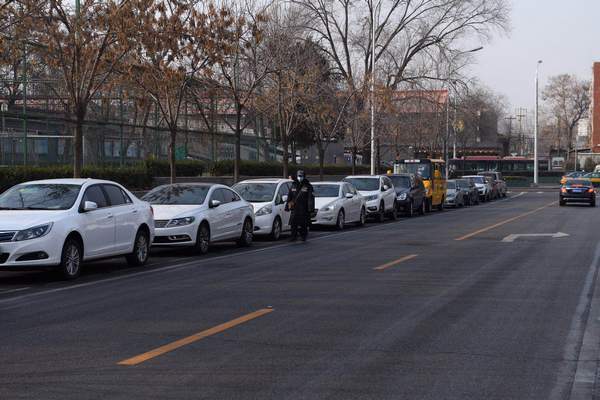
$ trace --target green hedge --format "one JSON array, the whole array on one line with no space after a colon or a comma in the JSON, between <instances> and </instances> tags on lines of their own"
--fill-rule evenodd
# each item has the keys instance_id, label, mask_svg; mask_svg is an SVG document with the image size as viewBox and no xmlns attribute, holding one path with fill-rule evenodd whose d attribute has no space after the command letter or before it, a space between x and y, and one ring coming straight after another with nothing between
<instances>
[{"instance_id":1,"label":"green hedge","mask_svg":"<svg viewBox=\"0 0 600 400\"><path fill-rule=\"evenodd\" d=\"M83 167L82 177L87 178L105 179L117 182L130 189L141 189L151 187L152 183L152 177L145 167L141 166L120 168L116 167L92 166ZM59 166L37 167L16 166L14 167L6 167L0 168L0 192L1 192L17 184L28 181L46 179L67 178L72 177L73 173L72 167L68 166Z\"/></svg>"},{"instance_id":2,"label":"green hedge","mask_svg":"<svg viewBox=\"0 0 600 400\"><path fill-rule=\"evenodd\" d=\"M278 162L269 162L241 161L240 168L240 175L245 176L281 176L283 173L283 165ZM233 175L234 165L233 160L224 160L213 163L211 170L211 174L215 176L229 176ZM347 175L352 173L352 167L345 165L324 165L324 175ZM289 173L293 174L299 169L303 169L307 175L319 175L319 165L299 165L289 164ZM356 173L369 173L369 167L362 165L356 165Z\"/></svg>"},{"instance_id":3,"label":"green hedge","mask_svg":"<svg viewBox=\"0 0 600 400\"><path fill-rule=\"evenodd\" d=\"M204 162L195 160L182 160L176 162L176 175L180 177L187 177L202 176L206 166ZM164 160L146 160L143 165L144 165L150 175L154 177L165 177L170 176L170 166L168 161Z\"/></svg>"}]
</instances>

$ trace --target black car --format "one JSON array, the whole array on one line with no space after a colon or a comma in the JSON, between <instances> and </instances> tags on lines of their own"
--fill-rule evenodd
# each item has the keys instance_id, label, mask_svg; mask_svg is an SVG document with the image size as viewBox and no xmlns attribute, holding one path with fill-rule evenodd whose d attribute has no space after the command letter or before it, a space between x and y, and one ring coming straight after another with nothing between
<instances>
[{"instance_id":1,"label":"black car","mask_svg":"<svg viewBox=\"0 0 600 400\"><path fill-rule=\"evenodd\" d=\"M465 204L470 206L472 205L479 204L479 192L475 184L472 180L460 178L461 179L456 179L457 184L460 188L465 194Z\"/></svg>"},{"instance_id":2,"label":"black car","mask_svg":"<svg viewBox=\"0 0 600 400\"><path fill-rule=\"evenodd\" d=\"M397 174L393 175L389 175L389 177L393 182L396 193L396 203L399 211L404 212L406 216L411 217L416 212L422 215L424 214L426 205L425 201L426 195L426 190L422 180L418 177L412 174Z\"/></svg>"},{"instance_id":3,"label":"black car","mask_svg":"<svg viewBox=\"0 0 600 400\"><path fill-rule=\"evenodd\" d=\"M560 190L559 201L560 206L564 206L568 203L589 203L590 206L595 207L596 195L592 182L588 179L580 179L567 179L567 180Z\"/></svg>"}]
</instances>

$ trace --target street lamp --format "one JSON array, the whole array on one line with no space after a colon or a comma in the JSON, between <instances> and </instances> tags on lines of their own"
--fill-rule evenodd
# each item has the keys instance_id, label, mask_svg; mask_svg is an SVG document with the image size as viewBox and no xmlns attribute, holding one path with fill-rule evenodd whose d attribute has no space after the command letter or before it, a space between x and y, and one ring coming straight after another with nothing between
<instances>
[{"instance_id":1,"label":"street lamp","mask_svg":"<svg viewBox=\"0 0 600 400\"><path fill-rule=\"evenodd\" d=\"M534 186L538 186L538 140L539 118L539 68L543 61L539 59L536 65L535 86L535 98L534 137Z\"/></svg>"},{"instance_id":2,"label":"street lamp","mask_svg":"<svg viewBox=\"0 0 600 400\"><path fill-rule=\"evenodd\" d=\"M374 4L371 9L371 30L372 52L371 56L372 60L371 62L372 66L371 71L371 85L370 89L371 95L370 141L370 154L371 160L370 171L371 175L376 175L376 162L375 133L375 64L376 50L375 52L376 44L376 25L375 21L377 10L381 5L381 1L379 1L376 7Z\"/></svg>"},{"instance_id":3,"label":"street lamp","mask_svg":"<svg viewBox=\"0 0 600 400\"><path fill-rule=\"evenodd\" d=\"M1 124L2 129L2 133L6 132L5 131L5 114L8 110L8 104L5 102L1 102L0 105L1 118L2 126Z\"/></svg>"}]
</instances>

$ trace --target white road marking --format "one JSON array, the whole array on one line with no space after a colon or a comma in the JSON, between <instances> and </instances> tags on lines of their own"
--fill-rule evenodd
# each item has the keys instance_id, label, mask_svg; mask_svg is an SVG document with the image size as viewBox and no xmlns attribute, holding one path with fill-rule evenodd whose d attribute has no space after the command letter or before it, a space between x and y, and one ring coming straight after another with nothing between
<instances>
[{"instance_id":1,"label":"white road marking","mask_svg":"<svg viewBox=\"0 0 600 400\"><path fill-rule=\"evenodd\" d=\"M19 288L7 290L0 290L0 295L11 293L13 293L22 291L32 288L30 287L22 287L24 288Z\"/></svg>"},{"instance_id":2,"label":"white road marking","mask_svg":"<svg viewBox=\"0 0 600 400\"><path fill-rule=\"evenodd\" d=\"M521 237L543 237L560 238L569 237L570 235L562 232L559 232L555 233L549 233L527 234L511 234L503 238L502 242L507 243L511 243Z\"/></svg>"}]
</instances>

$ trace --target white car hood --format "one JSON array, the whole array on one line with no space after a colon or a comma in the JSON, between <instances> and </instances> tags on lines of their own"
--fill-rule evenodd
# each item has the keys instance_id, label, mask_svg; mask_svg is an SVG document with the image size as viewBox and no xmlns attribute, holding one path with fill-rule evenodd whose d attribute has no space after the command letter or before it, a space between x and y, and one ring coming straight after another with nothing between
<instances>
[{"instance_id":1,"label":"white car hood","mask_svg":"<svg viewBox=\"0 0 600 400\"><path fill-rule=\"evenodd\" d=\"M56 221L64 215L65 211L32 210L0 210L0 231L6 231L21 230Z\"/></svg>"},{"instance_id":2,"label":"white car hood","mask_svg":"<svg viewBox=\"0 0 600 400\"><path fill-rule=\"evenodd\" d=\"M271 202L254 202L249 204L253 205L252 206L255 213L256 212L266 205L273 203Z\"/></svg>"},{"instance_id":3,"label":"white car hood","mask_svg":"<svg viewBox=\"0 0 600 400\"><path fill-rule=\"evenodd\" d=\"M358 193L364 197L373 196L371 195L379 196L380 193L382 193L378 190L374 190L376 191L358 191Z\"/></svg>"},{"instance_id":4,"label":"white car hood","mask_svg":"<svg viewBox=\"0 0 600 400\"><path fill-rule=\"evenodd\" d=\"M319 210L324 207L328 205L338 199L337 197L317 197L319 198L315 198L315 208Z\"/></svg>"},{"instance_id":5,"label":"white car hood","mask_svg":"<svg viewBox=\"0 0 600 400\"><path fill-rule=\"evenodd\" d=\"M154 210L154 219L157 220L170 220L170 219L187 217L196 215L205 209L205 206L193 205L151 205Z\"/></svg>"}]
</instances>

